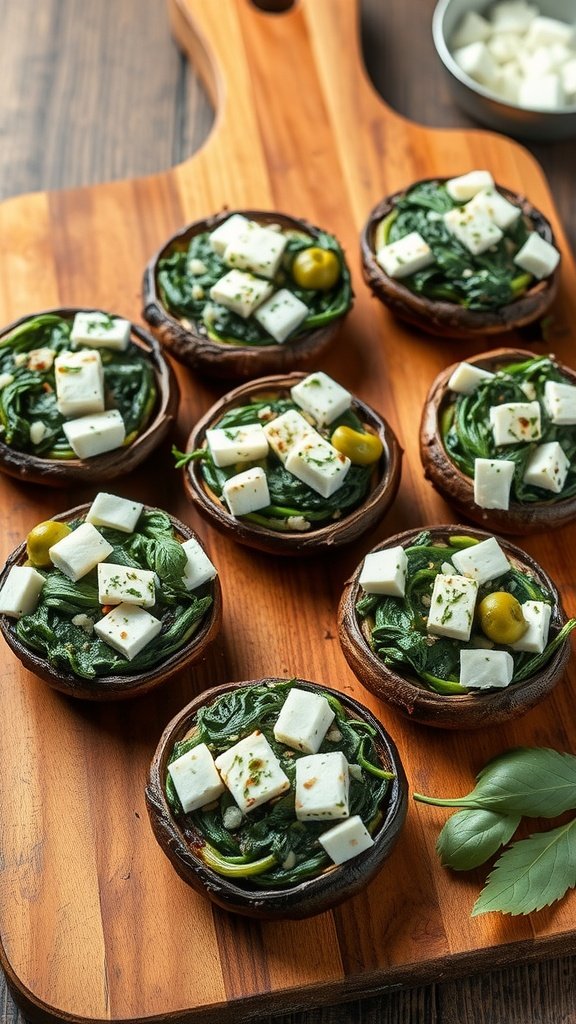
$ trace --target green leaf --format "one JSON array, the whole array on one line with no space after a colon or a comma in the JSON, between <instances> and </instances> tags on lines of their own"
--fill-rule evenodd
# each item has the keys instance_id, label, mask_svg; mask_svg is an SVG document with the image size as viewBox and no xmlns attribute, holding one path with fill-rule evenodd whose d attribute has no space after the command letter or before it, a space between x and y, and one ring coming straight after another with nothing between
<instances>
[{"instance_id":1,"label":"green leaf","mask_svg":"<svg viewBox=\"0 0 576 1024\"><path fill-rule=\"evenodd\" d=\"M515 915L531 913L551 904L561 898L568 889L576 886L576 818L569 823L549 831L532 835L528 839L516 842L500 857L473 909L472 916L494 911Z\"/></svg>"},{"instance_id":2,"label":"green leaf","mask_svg":"<svg viewBox=\"0 0 576 1024\"><path fill-rule=\"evenodd\" d=\"M546 748L515 748L490 761L477 776L477 784L470 794L460 798L437 798L414 794L414 800L439 806L453 806L463 808L478 808L512 815L517 814L532 817L554 817L576 807L576 756Z\"/></svg>"},{"instance_id":3,"label":"green leaf","mask_svg":"<svg viewBox=\"0 0 576 1024\"><path fill-rule=\"evenodd\" d=\"M466 809L453 814L448 820L441 831L437 840L436 849L443 865L456 870L468 870L479 866L495 853L497 849L509 841L521 821L521 815L506 815L479 809Z\"/></svg>"}]
</instances>

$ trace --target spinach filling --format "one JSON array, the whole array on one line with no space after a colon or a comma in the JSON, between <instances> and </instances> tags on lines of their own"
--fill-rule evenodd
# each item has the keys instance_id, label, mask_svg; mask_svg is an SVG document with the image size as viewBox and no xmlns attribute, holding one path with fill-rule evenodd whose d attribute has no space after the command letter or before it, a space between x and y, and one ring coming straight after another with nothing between
<instances>
[{"instance_id":1,"label":"spinach filling","mask_svg":"<svg viewBox=\"0 0 576 1024\"><path fill-rule=\"evenodd\" d=\"M544 391L547 380L571 384L549 357L535 357L526 361L509 364L499 370L494 378L483 380L471 395L457 395L441 410L440 427L443 444L449 457L464 474L474 480L475 473L474 462L476 458L505 459L515 463L511 492L511 497L520 504L563 501L576 495L576 425L557 425L549 418L544 400ZM534 443L521 442L500 447L495 446L489 419L489 407L522 401L537 400L541 407L542 436ZM556 493L524 482L523 478L528 462L536 447L549 442L559 442L570 463L562 492Z\"/></svg>"},{"instance_id":2,"label":"spinach filling","mask_svg":"<svg viewBox=\"0 0 576 1024\"><path fill-rule=\"evenodd\" d=\"M97 568L77 582L73 582L56 568L49 571L38 569L46 578L35 613L19 618L14 627L19 640L28 648L45 659L54 669L89 680L108 675L131 675L146 671L162 664L185 645L199 628L213 600L209 583L191 592L185 589L183 578L187 559L181 544L175 537L169 516L158 510L144 510L135 531L130 534L99 526L99 531L114 549L107 560L116 564L155 571L157 577L155 605L146 610L163 623L159 635L130 661L110 647L92 632L91 625L105 615L98 599ZM69 524L74 529L82 523L80 519ZM81 615L84 626L72 620Z\"/></svg>"},{"instance_id":3,"label":"spinach filling","mask_svg":"<svg viewBox=\"0 0 576 1024\"><path fill-rule=\"evenodd\" d=\"M287 471L271 448L265 460L220 468L215 465L207 447L185 454L173 449L177 468L200 459L203 481L220 500L226 480L244 470L256 465L262 466L266 473L271 500L271 504L265 508L241 517L245 521L277 531L297 531L334 521L361 504L370 488L373 466L351 465L342 485L330 498L325 498ZM269 421L290 409L302 412L289 397L265 400L254 400L250 404L230 409L213 427L232 428L260 421ZM340 424L361 432L365 429L353 411L348 410L329 425L329 437Z\"/></svg>"},{"instance_id":4,"label":"spinach filling","mask_svg":"<svg viewBox=\"0 0 576 1024\"><path fill-rule=\"evenodd\" d=\"M220 304L210 300L210 290L230 269L212 248L210 242L210 233L205 232L194 236L186 250L177 250L159 261L157 274L158 288L163 305L173 315L191 320L197 329L219 342L253 346L278 344L252 316L244 318ZM320 232L314 237L298 232L290 231L282 263L272 282L276 289L286 288L309 307L309 314L287 341L292 341L311 331L325 326L346 313L352 302L351 279L342 250L336 238L325 232ZM291 277L290 268L296 255L312 245L336 253L340 264L340 277L335 286L327 291L299 288ZM199 274L192 274L193 260L206 268Z\"/></svg>"},{"instance_id":5,"label":"spinach filling","mask_svg":"<svg viewBox=\"0 0 576 1024\"><path fill-rule=\"evenodd\" d=\"M473 538L451 537L446 544L432 543L429 531L422 531L405 551L407 558L406 588L404 598L367 594L357 602L356 611L366 625L372 651L387 665L397 672L416 676L428 689L447 695L470 692L459 684L459 666L460 650L486 646L486 640L474 623L468 643L441 636L432 636L427 631L427 617L435 578L454 550L477 543ZM552 597L533 577L512 565L507 573L478 587L477 608L484 597L495 591L511 593L521 605L527 601L542 601L552 605ZM489 645L509 652L515 662L511 684L524 681L544 666L576 625L576 619L571 619L549 642L541 654L516 651L505 645Z\"/></svg>"},{"instance_id":6,"label":"spinach filling","mask_svg":"<svg viewBox=\"0 0 576 1024\"><path fill-rule=\"evenodd\" d=\"M228 791L207 807L184 814L169 772L165 781L168 802L195 854L217 873L254 888L284 888L320 874L333 863L318 842L318 837L338 821L297 821L295 811L295 784L296 762L303 754L275 740L273 728L290 689L298 683L279 680L272 685L237 688L199 710L192 735L175 744L169 759L169 764L198 744L206 743L214 758L257 728L266 736L292 786L287 793L253 810L233 829L225 826L226 810L237 806ZM349 804L350 816L359 814L369 832L374 833L382 820L391 775L382 768L373 726L350 716L335 695L323 692L336 716L319 752L343 750L349 764L360 766L350 778Z\"/></svg>"},{"instance_id":7,"label":"spinach filling","mask_svg":"<svg viewBox=\"0 0 576 1024\"><path fill-rule=\"evenodd\" d=\"M34 350L44 348L51 349L56 355L71 350L70 335L73 321L54 314L42 314L24 322L0 342L0 375L6 374L13 379L0 390L0 422L3 428L1 438L10 447L42 458L64 460L77 458L62 430L66 419L57 409L54 364L44 369L29 369L26 356ZM157 390L153 369L149 359L133 345L123 352L99 348L103 367L106 407L120 411L126 430L125 446L131 444L146 427L156 404ZM36 444L31 437L31 424L40 422L46 429Z\"/></svg>"},{"instance_id":8,"label":"spinach filling","mask_svg":"<svg viewBox=\"0 0 576 1024\"><path fill-rule=\"evenodd\" d=\"M415 293L431 300L451 302L472 310L495 310L513 301L526 291L533 279L531 275L520 271L512 259L527 239L532 230L528 221L521 215L506 231L502 239L482 254L474 255L449 232L442 216L451 209L464 205L453 200L449 195L444 184L438 181L421 182L398 199L393 210L377 228L380 245L393 243L415 230L423 237L434 253L435 262L429 266L403 278L401 283Z\"/></svg>"}]
</instances>

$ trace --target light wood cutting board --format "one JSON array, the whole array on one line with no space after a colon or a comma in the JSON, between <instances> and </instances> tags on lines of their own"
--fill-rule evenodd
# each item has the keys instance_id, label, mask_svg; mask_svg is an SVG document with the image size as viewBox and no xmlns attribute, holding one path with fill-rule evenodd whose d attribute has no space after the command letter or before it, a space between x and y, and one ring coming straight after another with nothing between
<instances>
[{"instance_id":1,"label":"light wood cutting board","mask_svg":"<svg viewBox=\"0 0 576 1024\"><path fill-rule=\"evenodd\" d=\"M220 571L225 601L223 634L206 662L159 692L122 706L91 706L65 699L25 671L6 649L0 671L0 911L1 959L15 997L31 1019L39 1021L230 1021L367 994L389 984L414 983L571 950L576 930L576 896L529 918L469 917L484 872L457 877L440 868L433 847L446 812L411 806L404 832L382 875L361 895L329 914L303 922L260 925L212 908L180 881L152 838L143 801L147 766L166 721L207 685L267 675L302 676L353 693L379 715L397 741L413 791L463 793L485 760L512 745L544 745L574 751L574 673L547 702L514 725L476 734L447 734L406 723L367 694L348 670L335 635L336 608L343 583L369 546L400 529L454 520L450 511L424 481L418 456L417 431L421 405L432 378L446 363L473 353L473 346L430 339L399 325L369 295L359 274L358 233L376 200L415 179L488 167L500 183L526 193L551 219L564 257L552 347L573 366L576 272L541 169L523 148L494 133L426 130L397 116L378 99L367 81L359 51L356 0L302 0L285 15L264 15L247 0L170 0L174 32L207 82L218 113L214 129L203 149L181 166L149 178L13 199L0 206L0 322L52 306L97 305L139 320L141 273L152 253L181 225L227 206L277 209L312 220L339 236L353 268L357 304L323 368L388 417L405 450L403 480L396 506L375 534L333 557L288 562L239 548L202 525L184 498L167 446L148 465L115 488L117 492L161 505L200 530ZM6 555L39 520L93 497L96 488L64 493L0 479L1 544ZM573 567L576 526L524 542L559 583L568 613L576 613ZM181 446L192 425L220 393L178 367L183 399L176 441Z\"/></svg>"}]
</instances>

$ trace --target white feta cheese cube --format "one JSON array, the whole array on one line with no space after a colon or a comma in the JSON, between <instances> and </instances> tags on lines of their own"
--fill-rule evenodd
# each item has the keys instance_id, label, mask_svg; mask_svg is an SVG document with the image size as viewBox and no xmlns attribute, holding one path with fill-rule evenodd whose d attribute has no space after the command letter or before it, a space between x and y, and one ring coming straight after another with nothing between
<instances>
[{"instance_id":1,"label":"white feta cheese cube","mask_svg":"<svg viewBox=\"0 0 576 1024\"><path fill-rule=\"evenodd\" d=\"M225 791L225 787L216 768L211 752L205 743L200 743L187 751L168 765L168 771L183 809L184 813L189 813L214 801Z\"/></svg>"},{"instance_id":2,"label":"white feta cheese cube","mask_svg":"<svg viewBox=\"0 0 576 1024\"><path fill-rule=\"evenodd\" d=\"M100 605L117 605L123 603L138 605L142 607L152 607L155 603L155 575L153 571L107 562L100 562L97 567L98 579L98 597Z\"/></svg>"},{"instance_id":3,"label":"white feta cheese cube","mask_svg":"<svg viewBox=\"0 0 576 1024\"><path fill-rule=\"evenodd\" d=\"M525 78L538 78L549 73L554 70L554 54L550 48L542 46L535 49L521 49L518 53L517 58L518 64Z\"/></svg>"},{"instance_id":4,"label":"white feta cheese cube","mask_svg":"<svg viewBox=\"0 0 576 1024\"><path fill-rule=\"evenodd\" d=\"M535 49L560 44L570 48L574 43L574 25L545 15L538 15L532 19L528 27L525 42L528 48Z\"/></svg>"},{"instance_id":5,"label":"white feta cheese cube","mask_svg":"<svg viewBox=\"0 0 576 1024\"><path fill-rule=\"evenodd\" d=\"M91 523L95 526L102 526L117 530L121 532L130 533L134 531L144 508L142 503L103 492L99 492L93 501L86 515L86 521Z\"/></svg>"},{"instance_id":6,"label":"white feta cheese cube","mask_svg":"<svg viewBox=\"0 0 576 1024\"><path fill-rule=\"evenodd\" d=\"M98 351L83 349L75 352L63 352L54 359L55 379L58 411L65 417L76 417L104 411L104 381L101 357Z\"/></svg>"},{"instance_id":7,"label":"white feta cheese cube","mask_svg":"<svg viewBox=\"0 0 576 1024\"><path fill-rule=\"evenodd\" d=\"M287 791L290 787L290 783L267 739L258 729L215 758L215 763L224 783L243 812L247 813Z\"/></svg>"},{"instance_id":8,"label":"white feta cheese cube","mask_svg":"<svg viewBox=\"0 0 576 1024\"><path fill-rule=\"evenodd\" d=\"M514 257L514 262L519 266L539 279L545 278L553 273L560 260L560 254L558 250L535 232L531 232L525 243Z\"/></svg>"},{"instance_id":9,"label":"white feta cheese cube","mask_svg":"<svg viewBox=\"0 0 576 1024\"><path fill-rule=\"evenodd\" d=\"M508 510L510 503L510 493L516 464L511 460L495 460L476 458L474 464L474 501L477 506L482 508Z\"/></svg>"},{"instance_id":10,"label":"white feta cheese cube","mask_svg":"<svg viewBox=\"0 0 576 1024\"><path fill-rule=\"evenodd\" d=\"M497 244L503 236L501 229L483 212L471 210L468 204L462 207L456 207L446 212L443 217L446 228L466 249L474 255L478 255L484 252L493 245Z\"/></svg>"},{"instance_id":11,"label":"white feta cheese cube","mask_svg":"<svg viewBox=\"0 0 576 1024\"><path fill-rule=\"evenodd\" d=\"M510 31L524 34L531 22L539 13L538 7L523 0L500 0L490 8L490 20L495 30L502 31Z\"/></svg>"},{"instance_id":12,"label":"white feta cheese cube","mask_svg":"<svg viewBox=\"0 0 576 1024\"><path fill-rule=\"evenodd\" d=\"M274 735L277 741L283 743L292 748L310 754L317 753L331 724L335 718L335 714L325 696L306 690L293 687L289 692L274 726Z\"/></svg>"},{"instance_id":13,"label":"white feta cheese cube","mask_svg":"<svg viewBox=\"0 0 576 1024\"><path fill-rule=\"evenodd\" d=\"M344 863L368 849L374 845L374 841L362 821L360 815L353 815L320 835L317 840L323 847L333 862L338 865Z\"/></svg>"},{"instance_id":14,"label":"white feta cheese cube","mask_svg":"<svg viewBox=\"0 0 576 1024\"><path fill-rule=\"evenodd\" d=\"M227 504L230 512L234 516L242 516L266 507L271 504L267 478L265 472L261 467L253 467L228 479L223 486L223 497Z\"/></svg>"},{"instance_id":15,"label":"white feta cheese cube","mask_svg":"<svg viewBox=\"0 0 576 1024\"><path fill-rule=\"evenodd\" d=\"M478 41L486 41L491 34L492 29L487 19L475 11L467 11L460 20L451 38L450 43L451 48L456 49Z\"/></svg>"},{"instance_id":16,"label":"white feta cheese cube","mask_svg":"<svg viewBox=\"0 0 576 1024\"><path fill-rule=\"evenodd\" d=\"M521 213L520 207L510 202L493 187L479 191L467 205L466 209L483 212L504 232L517 220Z\"/></svg>"},{"instance_id":17,"label":"white feta cheese cube","mask_svg":"<svg viewBox=\"0 0 576 1024\"><path fill-rule=\"evenodd\" d=\"M486 42L489 51L491 55L498 64L505 64L513 61L519 53L522 45L522 38L518 33L510 32L501 32L491 36Z\"/></svg>"},{"instance_id":18,"label":"white feta cheese cube","mask_svg":"<svg viewBox=\"0 0 576 1024\"><path fill-rule=\"evenodd\" d=\"M103 641L130 661L148 645L160 633L162 626L161 621L152 615L145 608L132 604L124 603L117 606L101 619L94 624L94 631Z\"/></svg>"},{"instance_id":19,"label":"white feta cheese cube","mask_svg":"<svg viewBox=\"0 0 576 1024\"><path fill-rule=\"evenodd\" d=\"M124 422L118 409L111 409L100 413L85 416L64 422L62 426L69 443L78 458L87 459L119 448L123 445L126 434Z\"/></svg>"},{"instance_id":20,"label":"white feta cheese cube","mask_svg":"<svg viewBox=\"0 0 576 1024\"><path fill-rule=\"evenodd\" d=\"M321 428L328 425L350 408L352 399L352 394L323 372L319 371L308 376L291 388L291 398L301 408L312 416Z\"/></svg>"},{"instance_id":21,"label":"white feta cheese cube","mask_svg":"<svg viewBox=\"0 0 576 1024\"><path fill-rule=\"evenodd\" d=\"M443 636L463 641L469 641L474 614L478 585L476 581L465 576L456 574L448 575L439 573L435 576L427 622L427 630L432 635Z\"/></svg>"},{"instance_id":22,"label":"white feta cheese cube","mask_svg":"<svg viewBox=\"0 0 576 1024\"><path fill-rule=\"evenodd\" d=\"M372 593L403 597L405 592L405 586L407 567L407 556L402 546L398 545L391 548L369 553L365 557L362 569L359 578L359 584L366 593Z\"/></svg>"},{"instance_id":23,"label":"white feta cheese cube","mask_svg":"<svg viewBox=\"0 0 576 1024\"><path fill-rule=\"evenodd\" d=\"M296 763L295 807L297 819L301 821L348 818L349 814L349 788L350 780L348 763L342 751L311 754L298 759Z\"/></svg>"},{"instance_id":24,"label":"white feta cheese cube","mask_svg":"<svg viewBox=\"0 0 576 1024\"><path fill-rule=\"evenodd\" d=\"M206 438L211 455L216 466L223 467L239 463L256 461L267 457L269 447L267 438L261 423L251 423L240 426L224 428L214 428L206 430Z\"/></svg>"},{"instance_id":25,"label":"white feta cheese cube","mask_svg":"<svg viewBox=\"0 0 576 1024\"><path fill-rule=\"evenodd\" d=\"M302 415L295 410L290 409L264 424L263 430L270 446L282 464L285 464L289 452L295 444L312 435L318 437L318 433Z\"/></svg>"},{"instance_id":26,"label":"white feta cheese cube","mask_svg":"<svg viewBox=\"0 0 576 1024\"><path fill-rule=\"evenodd\" d=\"M481 382L494 378L495 374L467 362L461 362L452 373L448 381L448 388L456 393L467 394L473 393Z\"/></svg>"},{"instance_id":27,"label":"white feta cheese cube","mask_svg":"<svg viewBox=\"0 0 576 1024\"><path fill-rule=\"evenodd\" d=\"M187 560L183 580L184 584L187 590L191 590L196 589L205 583L215 578L217 574L217 570L200 544L195 538L190 538L182 544L182 548L186 555Z\"/></svg>"},{"instance_id":28,"label":"white feta cheese cube","mask_svg":"<svg viewBox=\"0 0 576 1024\"><path fill-rule=\"evenodd\" d=\"M15 379L13 374L6 372L0 374L0 391L12 383Z\"/></svg>"},{"instance_id":29,"label":"white feta cheese cube","mask_svg":"<svg viewBox=\"0 0 576 1024\"><path fill-rule=\"evenodd\" d=\"M466 202L483 189L494 186L494 180L492 174L486 170L474 170L463 175L460 175L446 181L446 189L450 197L456 202Z\"/></svg>"},{"instance_id":30,"label":"white feta cheese cube","mask_svg":"<svg viewBox=\"0 0 576 1024\"><path fill-rule=\"evenodd\" d=\"M12 566L0 590L0 613L18 619L25 615L31 614L35 611L45 580L44 576L31 566Z\"/></svg>"},{"instance_id":31,"label":"white feta cheese cube","mask_svg":"<svg viewBox=\"0 0 576 1024\"><path fill-rule=\"evenodd\" d=\"M473 649L461 649L460 654L460 672L459 681L462 686L470 689L501 688L508 686L512 679L514 668L514 661L510 652L499 650Z\"/></svg>"},{"instance_id":32,"label":"white feta cheese cube","mask_svg":"<svg viewBox=\"0 0 576 1024\"><path fill-rule=\"evenodd\" d=\"M559 442L548 442L536 447L528 459L523 478L524 483L557 493L562 491L570 465L570 462Z\"/></svg>"},{"instance_id":33,"label":"white feta cheese cube","mask_svg":"<svg viewBox=\"0 0 576 1024\"><path fill-rule=\"evenodd\" d=\"M55 544L49 550L49 555L53 565L74 582L78 580L88 573L99 563L109 557L113 550L112 546L91 523L85 522Z\"/></svg>"},{"instance_id":34,"label":"white feta cheese cube","mask_svg":"<svg viewBox=\"0 0 576 1024\"><path fill-rule=\"evenodd\" d=\"M40 372L46 372L52 368L56 354L55 350L47 347L40 348L31 350L28 354L27 368L31 371Z\"/></svg>"},{"instance_id":35,"label":"white feta cheese cube","mask_svg":"<svg viewBox=\"0 0 576 1024\"><path fill-rule=\"evenodd\" d=\"M351 464L350 459L336 449L319 435L316 437L310 435L298 444L294 445L288 454L285 464L286 469L299 479L325 498L329 498L333 494L341 487L350 468Z\"/></svg>"},{"instance_id":36,"label":"white feta cheese cube","mask_svg":"<svg viewBox=\"0 0 576 1024\"><path fill-rule=\"evenodd\" d=\"M524 78L519 87L519 105L526 109L556 111L564 105L565 101L562 79L558 73L552 72L536 77Z\"/></svg>"},{"instance_id":37,"label":"white feta cheese cube","mask_svg":"<svg viewBox=\"0 0 576 1024\"><path fill-rule=\"evenodd\" d=\"M537 393L535 385L530 381L524 381L520 383L520 387L530 402L535 401L537 397Z\"/></svg>"},{"instance_id":38,"label":"white feta cheese cube","mask_svg":"<svg viewBox=\"0 0 576 1024\"><path fill-rule=\"evenodd\" d=\"M233 214L225 220L216 228L210 233L209 240L213 251L222 256L228 245L234 242L237 238L246 233L250 226L253 228L257 226L241 214Z\"/></svg>"},{"instance_id":39,"label":"white feta cheese cube","mask_svg":"<svg viewBox=\"0 0 576 1024\"><path fill-rule=\"evenodd\" d=\"M561 382L553 381L546 381L544 391L544 404L547 413L552 422L558 425L576 425L576 386Z\"/></svg>"},{"instance_id":40,"label":"white feta cheese cube","mask_svg":"<svg viewBox=\"0 0 576 1024\"><path fill-rule=\"evenodd\" d=\"M287 236L274 230L256 225L250 227L243 233L239 235L226 246L222 258L226 265L251 272L267 279L272 279L277 272L287 244Z\"/></svg>"},{"instance_id":41,"label":"white feta cheese cube","mask_svg":"<svg viewBox=\"0 0 576 1024\"><path fill-rule=\"evenodd\" d=\"M274 289L272 284L246 271L232 269L214 284L210 290L210 296L213 301L219 303L246 320L264 300L268 298Z\"/></svg>"},{"instance_id":42,"label":"white feta cheese cube","mask_svg":"<svg viewBox=\"0 0 576 1024\"><path fill-rule=\"evenodd\" d=\"M525 620L528 624L527 630L519 640L510 645L513 650L537 654L542 653L548 643L549 627L551 616L551 606L541 601L527 601L522 604L522 612Z\"/></svg>"},{"instance_id":43,"label":"white feta cheese cube","mask_svg":"<svg viewBox=\"0 0 576 1024\"><path fill-rule=\"evenodd\" d=\"M453 58L462 70L475 81L488 87L494 80L497 74L497 66L485 42L477 41L456 49L453 53Z\"/></svg>"},{"instance_id":44,"label":"white feta cheese cube","mask_svg":"<svg viewBox=\"0 0 576 1024\"><path fill-rule=\"evenodd\" d=\"M489 422L492 430L495 446L501 446L523 442L527 443L537 440L541 437L541 409L538 401L530 402L513 402L496 406L491 406L489 412Z\"/></svg>"},{"instance_id":45,"label":"white feta cheese cube","mask_svg":"<svg viewBox=\"0 0 576 1024\"><path fill-rule=\"evenodd\" d=\"M493 87L493 91L502 99L515 105L519 105L520 87L523 79L516 62L511 61L507 64L501 65L498 71Z\"/></svg>"},{"instance_id":46,"label":"white feta cheese cube","mask_svg":"<svg viewBox=\"0 0 576 1024\"><path fill-rule=\"evenodd\" d=\"M401 279L432 264L436 260L433 251L419 232L413 231L399 239L380 248L376 254L377 262L388 276L397 279Z\"/></svg>"},{"instance_id":47,"label":"white feta cheese cube","mask_svg":"<svg viewBox=\"0 0 576 1024\"><path fill-rule=\"evenodd\" d=\"M113 317L98 311L87 312L79 311L74 318L70 339L74 346L83 345L91 348L108 349L118 351L125 351L130 343L131 325L128 320L117 317Z\"/></svg>"},{"instance_id":48,"label":"white feta cheese cube","mask_svg":"<svg viewBox=\"0 0 576 1024\"><path fill-rule=\"evenodd\" d=\"M458 551L452 555L452 561L458 572L476 581L479 587L486 582L493 580L505 574L510 568L509 560L494 537L490 537L484 541Z\"/></svg>"},{"instance_id":49,"label":"white feta cheese cube","mask_svg":"<svg viewBox=\"0 0 576 1024\"><path fill-rule=\"evenodd\" d=\"M254 313L254 319L279 343L283 343L307 318L309 311L309 307L290 291L284 288L273 293Z\"/></svg>"}]
</instances>

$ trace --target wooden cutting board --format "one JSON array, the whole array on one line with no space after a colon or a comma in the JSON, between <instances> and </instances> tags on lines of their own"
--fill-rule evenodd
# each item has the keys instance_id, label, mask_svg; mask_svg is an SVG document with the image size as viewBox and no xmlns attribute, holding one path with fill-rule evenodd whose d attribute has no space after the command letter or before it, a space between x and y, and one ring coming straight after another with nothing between
<instances>
[{"instance_id":1,"label":"wooden cutting board","mask_svg":"<svg viewBox=\"0 0 576 1024\"><path fill-rule=\"evenodd\" d=\"M199 529L220 571L225 600L223 633L208 661L155 694L123 705L93 706L65 699L25 671L6 649L0 671L0 910L1 960L16 998L31 1019L39 1021L231 1021L368 994L390 984L418 982L572 950L576 928L576 894L530 918L469 917L485 872L454 876L439 867L433 845L447 812L411 805L404 832L381 877L337 911L304 922L261 924L230 916L206 903L179 880L152 837L143 800L148 763L165 723L204 686L267 675L298 675L351 692L378 714L397 741L413 791L463 793L484 761L512 745L545 745L574 752L574 672L543 705L511 726L475 734L447 734L406 723L367 694L348 670L335 635L336 608L343 583L368 547L402 528L453 521L450 510L422 479L416 433L421 405L432 378L445 364L475 351L471 345L433 340L401 326L368 294L359 274L358 233L370 209L380 197L418 178L488 167L500 183L524 192L550 217L563 253L562 283L550 347L573 366L576 272L541 169L523 148L494 133L426 130L393 114L376 96L366 78L359 51L356 0L302 0L287 14L265 15L246 0L170 0L174 32L207 82L218 112L213 133L201 151L181 166L150 178L14 199L0 205L0 323L50 306L98 305L139 320L142 268L166 237L184 224L227 206L279 209L322 225L340 237L352 265L357 304L324 368L388 418L405 448L403 479L397 503L377 532L344 552L326 558L286 561L240 548L209 530L189 507L166 445L153 461L115 488L124 495L159 504ZM97 488L58 492L0 479L1 544L6 555L37 521L93 497ZM523 544L559 582L568 613L576 613L573 567L576 526ZM176 442L182 444L192 425L220 393L178 367L183 399Z\"/></svg>"}]
</instances>

